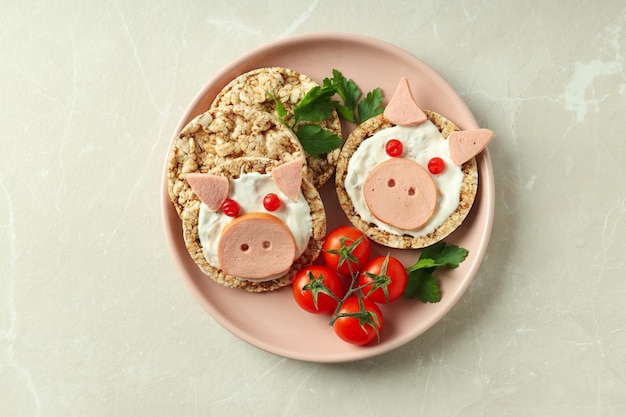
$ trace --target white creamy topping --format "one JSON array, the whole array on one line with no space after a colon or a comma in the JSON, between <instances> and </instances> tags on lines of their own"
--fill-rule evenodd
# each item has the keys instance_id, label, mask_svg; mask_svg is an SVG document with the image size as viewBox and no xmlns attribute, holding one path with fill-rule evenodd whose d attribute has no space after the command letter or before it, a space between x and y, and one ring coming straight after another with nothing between
<instances>
[{"instance_id":1,"label":"white creamy topping","mask_svg":"<svg viewBox=\"0 0 626 417\"><path fill-rule=\"evenodd\" d=\"M454 164L451 159L447 141L431 120L426 122L414 127L396 126L378 131L372 136L363 141L350 159L345 184L346 191L351 199L357 213L366 222L375 224L382 230L399 235L405 234L415 237L427 235L431 233L446 220L459 206L460 193L464 175L462 169ZM385 151L385 143L391 139L398 139L402 142L404 151L401 157L415 161L426 169L431 158L440 157L445 163L445 169L441 174L432 176L438 191L438 197L437 206L431 219L421 228L414 230L401 230L380 221L370 212L365 201L362 189L363 184L372 169L379 164L391 158Z\"/></svg>"},{"instance_id":2,"label":"white creamy topping","mask_svg":"<svg viewBox=\"0 0 626 417\"><path fill-rule=\"evenodd\" d=\"M282 220L292 233L296 244L296 258L300 256L307 248L312 232L312 219L309 205L301 192L298 201L291 200L282 193L273 180L271 174L262 174L254 172L242 174L238 179L230 179L229 198L237 202L240 207L239 215L254 212L262 212L271 214ZM222 211L211 212L203 202L200 207L198 222L198 232L204 255L210 265L221 270L218 260L217 249L219 240L223 229L233 218L225 215ZM277 211L269 212L263 207L263 197L269 193L275 193L281 199L281 206ZM267 277L268 280L277 277Z\"/></svg>"}]
</instances>

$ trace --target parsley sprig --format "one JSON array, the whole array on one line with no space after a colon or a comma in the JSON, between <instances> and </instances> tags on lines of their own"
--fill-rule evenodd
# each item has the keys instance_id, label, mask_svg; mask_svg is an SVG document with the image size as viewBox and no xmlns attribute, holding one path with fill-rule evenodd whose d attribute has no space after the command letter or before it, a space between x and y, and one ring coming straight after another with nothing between
<instances>
[{"instance_id":1,"label":"parsley sprig","mask_svg":"<svg viewBox=\"0 0 626 417\"><path fill-rule=\"evenodd\" d=\"M348 80L337 70L333 68L333 78L328 80L335 88L343 103L337 107L338 114L345 119L357 125L383 112L381 105L383 101L382 89L376 88L366 94L365 98L359 101L362 93L360 89L352 79Z\"/></svg>"},{"instance_id":2,"label":"parsley sprig","mask_svg":"<svg viewBox=\"0 0 626 417\"><path fill-rule=\"evenodd\" d=\"M336 110L340 117L352 123L359 124L383 111L382 105L383 99L382 90L377 88L368 93L363 99L359 101L362 93L360 89L352 79L348 80L337 70L333 68L333 77L324 79L321 86L316 86L309 90L294 108L291 115L280 101L272 94L268 93L275 103L278 118L296 134L306 153L314 157L319 158L324 154L340 147L343 142L342 138L317 124L331 117L333 110ZM335 100L338 95L341 101Z\"/></svg>"},{"instance_id":3,"label":"parsley sprig","mask_svg":"<svg viewBox=\"0 0 626 417\"><path fill-rule=\"evenodd\" d=\"M441 299L441 295L438 282L436 278L433 274L437 269L443 267L450 268L454 268L458 267L460 263L464 261L468 254L466 249L440 241L430 246L423 249L417 262L406 269L409 274L407 286L404 293L405 298L413 298L417 297L420 301L427 303L438 303Z\"/></svg>"}]
</instances>

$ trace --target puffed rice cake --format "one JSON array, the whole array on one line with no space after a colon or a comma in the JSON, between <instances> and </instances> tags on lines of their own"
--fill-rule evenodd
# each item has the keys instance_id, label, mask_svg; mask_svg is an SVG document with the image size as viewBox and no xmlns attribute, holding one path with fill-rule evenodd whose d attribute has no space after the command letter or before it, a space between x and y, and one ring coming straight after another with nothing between
<instances>
[{"instance_id":1,"label":"puffed rice cake","mask_svg":"<svg viewBox=\"0 0 626 417\"><path fill-rule=\"evenodd\" d=\"M291 284L297 272L315 261L319 255L323 238L326 232L326 215L321 198L317 189L303 176L301 190L310 207L313 224L312 233L306 250L296 259L287 273L280 278L257 282L241 279L227 274L209 264L204 256L198 232L198 221L201 202L197 196L191 192L183 207L181 214L183 226L183 235L186 247L192 258L202 271L215 281L227 287L238 288L251 292L261 292L272 291ZM218 175L224 175L230 178L238 178L242 173L257 172L263 174L280 165L278 161L262 158L241 157L229 160L207 160L208 165L200 165L200 171Z\"/></svg>"}]
</instances>

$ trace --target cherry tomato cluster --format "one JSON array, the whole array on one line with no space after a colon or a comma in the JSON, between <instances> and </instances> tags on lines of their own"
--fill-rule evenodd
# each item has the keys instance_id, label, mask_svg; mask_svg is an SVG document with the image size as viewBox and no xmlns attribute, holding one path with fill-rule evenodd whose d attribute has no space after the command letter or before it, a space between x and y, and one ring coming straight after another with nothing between
<instances>
[{"instance_id":1,"label":"cherry tomato cluster","mask_svg":"<svg viewBox=\"0 0 626 417\"><path fill-rule=\"evenodd\" d=\"M391 302L403 295L408 279L408 274L403 264L395 258L388 256L378 256L370 259L370 241L361 231L351 226L341 226L327 235L322 247L322 255L325 265L313 265L299 271L293 283L293 293L295 301L304 310L314 314L329 313L333 314L330 323L338 336L346 342L359 345L365 345L380 337L383 324L383 316L378 304ZM345 279L341 277L349 278L349 284L344 285Z\"/></svg>"}]
</instances>

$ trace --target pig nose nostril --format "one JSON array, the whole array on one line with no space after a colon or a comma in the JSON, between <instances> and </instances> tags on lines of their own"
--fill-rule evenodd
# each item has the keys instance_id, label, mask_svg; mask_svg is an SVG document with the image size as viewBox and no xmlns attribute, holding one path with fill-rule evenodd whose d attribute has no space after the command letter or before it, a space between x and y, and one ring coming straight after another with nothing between
<instances>
[{"instance_id":1,"label":"pig nose nostril","mask_svg":"<svg viewBox=\"0 0 626 417\"><path fill-rule=\"evenodd\" d=\"M389 179L387 185L391 188L395 187L396 184L394 179L392 178L393 179Z\"/></svg>"},{"instance_id":2,"label":"pig nose nostril","mask_svg":"<svg viewBox=\"0 0 626 417\"><path fill-rule=\"evenodd\" d=\"M266 240L261 243L263 249L267 249L265 250L271 249L272 245L271 241ZM246 243L244 243L240 245L240 250L243 252L247 252L250 250L250 246Z\"/></svg>"}]
</instances>

